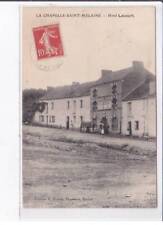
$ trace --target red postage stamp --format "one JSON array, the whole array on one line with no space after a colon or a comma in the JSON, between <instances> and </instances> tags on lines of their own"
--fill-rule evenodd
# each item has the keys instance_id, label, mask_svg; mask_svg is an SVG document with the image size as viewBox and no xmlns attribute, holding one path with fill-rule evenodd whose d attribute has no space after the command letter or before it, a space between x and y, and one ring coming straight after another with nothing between
<instances>
[{"instance_id":1,"label":"red postage stamp","mask_svg":"<svg viewBox=\"0 0 163 225\"><path fill-rule=\"evenodd\" d=\"M60 34L59 24L53 24L55 25L40 26L42 27L33 28L33 33L34 37L38 60L41 59L48 58L52 57L63 56L64 54L61 37Z\"/></svg>"}]
</instances>

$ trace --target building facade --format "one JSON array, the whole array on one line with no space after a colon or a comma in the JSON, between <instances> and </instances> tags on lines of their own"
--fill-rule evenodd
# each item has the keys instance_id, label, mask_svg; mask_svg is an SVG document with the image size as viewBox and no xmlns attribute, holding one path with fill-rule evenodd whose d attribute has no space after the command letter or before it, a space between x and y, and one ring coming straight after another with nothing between
<instances>
[{"instance_id":1,"label":"building facade","mask_svg":"<svg viewBox=\"0 0 163 225\"><path fill-rule=\"evenodd\" d=\"M119 81L115 81L98 85L93 87L91 90L91 116L94 127L98 129L99 125L103 123L104 125L105 133L113 132L116 133L120 133L121 129L121 93L122 89L121 80Z\"/></svg>"},{"instance_id":2,"label":"building facade","mask_svg":"<svg viewBox=\"0 0 163 225\"><path fill-rule=\"evenodd\" d=\"M144 83L122 101L122 134L126 135L150 137L156 137L156 99L155 82L151 81L150 82Z\"/></svg>"},{"instance_id":3,"label":"building facade","mask_svg":"<svg viewBox=\"0 0 163 225\"><path fill-rule=\"evenodd\" d=\"M125 135L139 136L150 137L156 137L156 104L155 97L151 97L139 100L124 101L122 104L122 109L123 107L122 114L122 134Z\"/></svg>"},{"instance_id":4,"label":"building facade","mask_svg":"<svg viewBox=\"0 0 163 225\"><path fill-rule=\"evenodd\" d=\"M149 89L148 87L152 80L154 83L154 76L146 70L141 62L134 61L132 67L118 71L102 70L102 74L100 79L96 81L95 85L91 89L90 95L91 97L91 116L94 127L98 129L100 126L100 124L104 124L105 133L111 132L112 133L123 134L122 125L124 115L123 111L125 108L123 101L126 97L132 94L138 87L142 87L142 85L146 84L145 87L146 95L149 95ZM138 98L141 99L142 95Z\"/></svg>"},{"instance_id":5,"label":"building facade","mask_svg":"<svg viewBox=\"0 0 163 225\"><path fill-rule=\"evenodd\" d=\"M89 121L91 120L90 115L90 96L82 96L82 97L59 99L46 100L42 100L45 104L45 108L43 112L36 112L34 118L34 122L40 124L50 126L63 128L62 127L69 129L70 128L78 128L81 126L81 122L84 121Z\"/></svg>"},{"instance_id":6,"label":"building facade","mask_svg":"<svg viewBox=\"0 0 163 225\"><path fill-rule=\"evenodd\" d=\"M84 123L90 126L92 132L99 132L102 126L105 133L112 133L128 135L144 136L146 135L155 136L155 123L152 126L151 117L156 124L156 116L155 93L151 87L155 86L155 78L150 72L146 70L141 62L134 61L131 67L118 71L102 70L101 76L98 80L81 84L77 83L73 83L72 85L54 88L51 87L47 89L47 94L39 101L45 104L44 110L35 112L34 123L40 124L46 126L63 127L68 129L73 128L80 129ZM148 113L153 111L153 114ZM151 110L150 107L154 107Z\"/></svg>"}]
</instances>

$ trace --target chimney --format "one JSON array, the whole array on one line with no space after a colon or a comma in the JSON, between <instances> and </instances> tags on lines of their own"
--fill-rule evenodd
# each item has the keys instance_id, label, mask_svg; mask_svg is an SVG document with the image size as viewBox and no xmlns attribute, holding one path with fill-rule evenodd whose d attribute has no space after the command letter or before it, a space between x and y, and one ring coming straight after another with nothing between
<instances>
[{"instance_id":1,"label":"chimney","mask_svg":"<svg viewBox=\"0 0 163 225\"><path fill-rule=\"evenodd\" d=\"M56 88L49 86L47 86L47 92L50 92L54 90Z\"/></svg>"},{"instance_id":2,"label":"chimney","mask_svg":"<svg viewBox=\"0 0 163 225\"><path fill-rule=\"evenodd\" d=\"M80 85L80 83L78 82L74 82L76 81L72 82L72 85L75 86Z\"/></svg>"},{"instance_id":3,"label":"chimney","mask_svg":"<svg viewBox=\"0 0 163 225\"><path fill-rule=\"evenodd\" d=\"M112 70L102 70L102 74L101 77L102 79L109 76L112 72Z\"/></svg>"},{"instance_id":4,"label":"chimney","mask_svg":"<svg viewBox=\"0 0 163 225\"><path fill-rule=\"evenodd\" d=\"M141 70L144 68L144 65L142 61L133 61L132 65L134 70L140 71Z\"/></svg>"}]
</instances>

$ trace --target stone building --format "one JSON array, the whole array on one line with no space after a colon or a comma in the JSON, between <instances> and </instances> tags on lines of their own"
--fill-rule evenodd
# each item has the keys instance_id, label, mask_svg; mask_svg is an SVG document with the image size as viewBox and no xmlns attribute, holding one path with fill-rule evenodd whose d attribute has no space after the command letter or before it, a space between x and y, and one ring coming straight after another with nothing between
<instances>
[{"instance_id":1,"label":"stone building","mask_svg":"<svg viewBox=\"0 0 163 225\"><path fill-rule=\"evenodd\" d=\"M155 82L151 80L147 81L142 84L130 94L125 98L123 99L122 104L122 134L126 135L139 136L152 137L156 137L156 97Z\"/></svg>"},{"instance_id":2,"label":"stone building","mask_svg":"<svg viewBox=\"0 0 163 225\"><path fill-rule=\"evenodd\" d=\"M80 84L78 83L74 83L71 85L60 87L52 88L54 87L48 87L47 89L47 93L44 97L40 99L40 102L42 102L45 104L45 108L42 112L38 111L35 113L34 120L33 122L39 124L47 126L60 127L64 127L68 129L71 128L78 128L81 126L81 122L84 121L91 121L90 112L90 87L92 86L93 82L89 82L89 83Z\"/></svg>"},{"instance_id":3,"label":"stone building","mask_svg":"<svg viewBox=\"0 0 163 225\"><path fill-rule=\"evenodd\" d=\"M149 90L148 86L152 83L155 83L155 76L145 69L142 62L134 61L131 67L119 71L103 70L102 69L101 76L98 80L81 84L75 82L71 85L53 88L54 87L48 87L46 95L39 101L45 103L45 108L42 112L36 111L34 118L34 122L39 124L58 127L73 128L80 128L83 122L91 124L91 131L98 132L102 124L106 133L127 134L126 123L128 127L128 121L126 109L130 97L134 94L136 90L143 90L145 86ZM149 104L151 93L146 90L146 98ZM138 95L137 100L138 102L142 102L142 96ZM146 126L150 127L150 123L146 121ZM146 107L143 115L147 115ZM143 136L146 132L140 132ZM139 107L139 103L137 106L137 112ZM136 101L130 104L136 104ZM137 114L136 110L133 114ZM132 135L137 134L132 132Z\"/></svg>"},{"instance_id":4,"label":"stone building","mask_svg":"<svg viewBox=\"0 0 163 225\"><path fill-rule=\"evenodd\" d=\"M153 81L155 80L154 76L148 71L144 67L142 62L134 61L132 67L114 72L109 70L102 70L102 75L100 79L96 81L95 85L91 89L91 117L95 127L99 127L100 123L104 123L107 131L114 133L122 134L122 124L123 120L122 115L122 101L136 89L145 82L152 80Z\"/></svg>"}]
</instances>

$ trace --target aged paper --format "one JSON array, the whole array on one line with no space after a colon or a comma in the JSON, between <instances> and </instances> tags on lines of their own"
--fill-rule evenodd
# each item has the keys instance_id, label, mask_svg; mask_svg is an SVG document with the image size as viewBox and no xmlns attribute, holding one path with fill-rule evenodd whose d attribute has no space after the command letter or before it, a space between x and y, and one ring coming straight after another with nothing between
<instances>
[{"instance_id":1,"label":"aged paper","mask_svg":"<svg viewBox=\"0 0 163 225\"><path fill-rule=\"evenodd\" d=\"M157 155L156 140L157 136L156 129L156 75L155 22L155 6L91 7L31 7L25 6L22 11L22 69L23 123L22 130L23 134L22 151L22 203L24 208L157 208Z\"/></svg>"}]
</instances>

